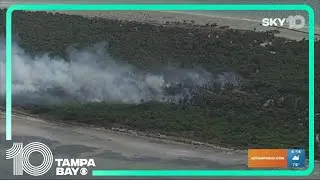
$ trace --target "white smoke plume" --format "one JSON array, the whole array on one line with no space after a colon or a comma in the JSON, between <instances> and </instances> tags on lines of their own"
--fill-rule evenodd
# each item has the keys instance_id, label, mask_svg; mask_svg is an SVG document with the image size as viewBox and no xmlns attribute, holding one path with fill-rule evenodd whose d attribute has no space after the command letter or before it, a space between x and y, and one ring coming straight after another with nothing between
<instances>
[{"instance_id":1,"label":"white smoke plume","mask_svg":"<svg viewBox=\"0 0 320 180\"><path fill-rule=\"evenodd\" d=\"M20 104L59 103L69 100L75 100L84 102L101 101L119 102L126 103L138 103L152 101L168 101L168 99L175 101L189 94L190 87L196 87L207 86L214 81L219 82L222 86L227 83L231 83L235 85L239 85L239 79L234 74L226 73L215 76L203 70L193 70L173 68L163 68L158 72L150 73L145 73L130 65L122 63L113 59L105 50L106 43L100 43L88 48L80 50L73 48L67 50L70 62L68 62L60 58L51 58L46 54L32 58L21 48L14 41L12 44L12 91L13 101ZM2 38L0 41L0 58L1 98L4 99L5 93L5 42ZM187 84L189 88L184 88L176 93L170 94L165 90L179 83Z\"/></svg>"}]
</instances>

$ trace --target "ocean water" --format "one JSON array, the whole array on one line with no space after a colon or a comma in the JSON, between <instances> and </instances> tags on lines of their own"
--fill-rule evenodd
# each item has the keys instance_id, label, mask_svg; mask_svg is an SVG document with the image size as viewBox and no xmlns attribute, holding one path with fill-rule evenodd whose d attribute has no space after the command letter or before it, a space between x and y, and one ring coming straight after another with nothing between
<instances>
[{"instance_id":1,"label":"ocean water","mask_svg":"<svg viewBox=\"0 0 320 180\"><path fill-rule=\"evenodd\" d=\"M171 4L196 4L194 3L201 4L306 4L310 6L314 9L315 13L315 23L316 33L320 28L320 0L0 0L0 2L29 3L68 3L66 4L74 3L78 3L103 4L107 3L118 4L122 3L139 4L143 3L154 4L162 3ZM301 15L307 18L307 13L302 11L194 11L190 13L203 14L210 15L218 17L223 17L236 19L240 19L257 23L257 22L261 22L262 18L285 18L291 15ZM307 31L307 28L304 29Z\"/></svg>"}]
</instances>

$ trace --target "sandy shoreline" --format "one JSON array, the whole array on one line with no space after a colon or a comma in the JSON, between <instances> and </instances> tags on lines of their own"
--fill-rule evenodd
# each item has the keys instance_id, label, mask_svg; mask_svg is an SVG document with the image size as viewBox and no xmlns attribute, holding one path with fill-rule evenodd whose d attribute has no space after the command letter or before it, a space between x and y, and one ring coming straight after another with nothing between
<instances>
[{"instance_id":1,"label":"sandy shoreline","mask_svg":"<svg viewBox=\"0 0 320 180\"><path fill-rule=\"evenodd\" d=\"M191 13L191 12L164 11L93 11L54 11L60 13L72 15L81 15L87 17L97 17L101 18L122 20L149 23L153 23L162 24L178 22L183 23L183 22L190 23L197 25L201 25L212 24L217 23L218 27L229 26L230 28L242 30L252 30L256 29L258 31L277 30L281 33L275 35L277 36L286 38L294 40L300 40L304 38L308 39L308 34L306 33L297 32L285 29L280 29L273 27L265 27L261 26L259 21L255 22L250 20L242 20L234 18L222 17L216 17L209 15ZM320 37L316 35L315 39ZM317 31L314 33L319 34Z\"/></svg>"},{"instance_id":2,"label":"sandy shoreline","mask_svg":"<svg viewBox=\"0 0 320 180\"><path fill-rule=\"evenodd\" d=\"M50 120L46 120L37 115L30 114L21 110L17 109L13 109L12 112L13 115L23 116L50 122L56 124L71 125L81 127L88 127L94 129L98 129L103 130L109 132L117 133L129 136L138 137L138 138L147 139L159 142L166 143L170 144L183 145L199 149L210 151L214 150L217 151L231 152L243 154L247 153L247 150L243 149L230 148L218 146L213 144L197 141L185 138L174 137L172 136L167 136L163 134L157 133L159 134L143 132L130 129L120 128L116 127L108 128L98 127L94 125L91 125L80 123L68 121L55 120L55 121ZM5 112L5 108L0 106L0 110L1 112Z\"/></svg>"},{"instance_id":3,"label":"sandy shoreline","mask_svg":"<svg viewBox=\"0 0 320 180\"><path fill-rule=\"evenodd\" d=\"M297 32L285 29L280 29L273 27L264 27L260 25L261 22L254 20L250 20L227 17L217 17L212 15L206 14L200 14L191 12L171 11L54 11L57 12L72 15L81 15L87 17L97 17L109 19L113 19L131 21L150 23L164 24L170 22L188 22L193 21L193 24L198 25L214 24L215 23L219 26L229 26L230 28L242 30L254 30L261 31L276 30L280 32L279 34L276 34L276 36L294 40L300 40L304 38L308 39L308 34L306 33ZM13 3L3 2L0 4L0 8L4 8L8 7ZM320 34L320 29L315 29L315 34ZM320 38L320 35L315 35L315 39Z\"/></svg>"}]
</instances>

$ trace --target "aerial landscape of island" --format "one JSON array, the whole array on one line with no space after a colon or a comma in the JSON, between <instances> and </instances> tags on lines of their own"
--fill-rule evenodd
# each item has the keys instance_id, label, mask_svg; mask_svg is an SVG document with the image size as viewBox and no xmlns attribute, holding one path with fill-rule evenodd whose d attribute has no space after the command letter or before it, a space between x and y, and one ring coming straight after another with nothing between
<instances>
[{"instance_id":1,"label":"aerial landscape of island","mask_svg":"<svg viewBox=\"0 0 320 180\"><path fill-rule=\"evenodd\" d=\"M250 30L231 29L229 24L221 24L198 17L193 20L170 18L168 14L157 12L89 12L43 12L13 11L12 82L13 108L35 115L48 120L92 126L166 139L192 144L206 146L213 145L226 148L244 150L250 148L308 148L308 97L308 38L290 39L279 36L278 30L262 31L254 29ZM1 54L5 52L5 8L0 13ZM315 131L319 133L319 98L315 98ZM319 51L315 51L315 68L320 63ZM319 82L319 71L315 71L315 82ZM315 86L315 97L319 97L319 86ZM1 71L4 68L5 58L1 57ZM1 97L4 103L4 87L1 87ZM315 50L319 49L320 41L316 39ZM1 81L6 76L1 72Z\"/></svg>"}]
</instances>

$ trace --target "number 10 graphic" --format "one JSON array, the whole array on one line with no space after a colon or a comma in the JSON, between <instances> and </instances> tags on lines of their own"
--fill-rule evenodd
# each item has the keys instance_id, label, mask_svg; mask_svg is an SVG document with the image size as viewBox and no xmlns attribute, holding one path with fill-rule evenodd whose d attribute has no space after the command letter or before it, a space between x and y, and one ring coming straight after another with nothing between
<instances>
[{"instance_id":1,"label":"number 10 graphic","mask_svg":"<svg viewBox=\"0 0 320 180\"><path fill-rule=\"evenodd\" d=\"M50 169L53 163L53 156L51 150L45 144L37 142L32 142L23 147L23 143L13 143L13 145L10 149L6 150L6 159L13 159L13 175L23 175L23 171L30 175L35 176L40 176L48 172ZM30 162L29 157L30 159L30 155L34 152L39 152L43 157L43 162L38 166L33 166Z\"/></svg>"}]
</instances>

